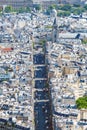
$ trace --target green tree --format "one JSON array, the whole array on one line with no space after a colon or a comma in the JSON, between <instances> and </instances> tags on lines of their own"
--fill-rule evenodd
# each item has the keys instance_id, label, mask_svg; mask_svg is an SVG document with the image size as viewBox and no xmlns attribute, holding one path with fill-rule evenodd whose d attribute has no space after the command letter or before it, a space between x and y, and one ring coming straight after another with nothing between
<instances>
[{"instance_id":1,"label":"green tree","mask_svg":"<svg viewBox=\"0 0 87 130\"><path fill-rule=\"evenodd\" d=\"M87 96L83 96L85 97L81 97L76 100L77 108L79 109L83 109L81 108L87 109Z\"/></svg>"},{"instance_id":2,"label":"green tree","mask_svg":"<svg viewBox=\"0 0 87 130\"><path fill-rule=\"evenodd\" d=\"M26 12L30 12L31 11L29 7L26 7Z\"/></svg>"},{"instance_id":3,"label":"green tree","mask_svg":"<svg viewBox=\"0 0 87 130\"><path fill-rule=\"evenodd\" d=\"M55 9L55 5L52 5L50 6L49 7L50 10Z\"/></svg>"},{"instance_id":4,"label":"green tree","mask_svg":"<svg viewBox=\"0 0 87 130\"><path fill-rule=\"evenodd\" d=\"M22 8L19 8L18 12L21 13L22 13L26 12L26 8L24 7L20 7Z\"/></svg>"},{"instance_id":5,"label":"green tree","mask_svg":"<svg viewBox=\"0 0 87 130\"><path fill-rule=\"evenodd\" d=\"M65 11L70 11L72 7L71 5L67 4L65 5L64 5L60 8Z\"/></svg>"},{"instance_id":6,"label":"green tree","mask_svg":"<svg viewBox=\"0 0 87 130\"><path fill-rule=\"evenodd\" d=\"M62 17L67 16L69 16L71 13L68 11L60 11L62 12L58 12L58 16Z\"/></svg>"},{"instance_id":7,"label":"green tree","mask_svg":"<svg viewBox=\"0 0 87 130\"><path fill-rule=\"evenodd\" d=\"M75 4L72 6L76 7L80 7L80 5L79 4Z\"/></svg>"},{"instance_id":8,"label":"green tree","mask_svg":"<svg viewBox=\"0 0 87 130\"><path fill-rule=\"evenodd\" d=\"M9 13L13 11L13 10L12 6L6 6L4 11L7 13Z\"/></svg>"},{"instance_id":9,"label":"green tree","mask_svg":"<svg viewBox=\"0 0 87 130\"><path fill-rule=\"evenodd\" d=\"M0 12L2 12L2 10L4 9L0 8Z\"/></svg>"},{"instance_id":10,"label":"green tree","mask_svg":"<svg viewBox=\"0 0 87 130\"><path fill-rule=\"evenodd\" d=\"M49 6L47 10L46 9L46 14L49 15L50 15L50 14L54 8L55 9L58 10L58 6L54 4L50 6Z\"/></svg>"},{"instance_id":11,"label":"green tree","mask_svg":"<svg viewBox=\"0 0 87 130\"><path fill-rule=\"evenodd\" d=\"M87 10L87 3L84 7L85 10Z\"/></svg>"},{"instance_id":12,"label":"green tree","mask_svg":"<svg viewBox=\"0 0 87 130\"><path fill-rule=\"evenodd\" d=\"M74 14L78 15L83 13L85 10L84 8L80 7L76 8L72 8L71 12Z\"/></svg>"},{"instance_id":13,"label":"green tree","mask_svg":"<svg viewBox=\"0 0 87 130\"><path fill-rule=\"evenodd\" d=\"M87 38L83 38L85 39L82 39L82 44L87 44Z\"/></svg>"},{"instance_id":14,"label":"green tree","mask_svg":"<svg viewBox=\"0 0 87 130\"><path fill-rule=\"evenodd\" d=\"M43 39L41 40L40 40L39 44L43 46L45 45L46 41L47 40Z\"/></svg>"},{"instance_id":15,"label":"green tree","mask_svg":"<svg viewBox=\"0 0 87 130\"><path fill-rule=\"evenodd\" d=\"M40 9L41 11L41 4L40 6L39 4L35 6L35 9L39 11Z\"/></svg>"}]
</instances>

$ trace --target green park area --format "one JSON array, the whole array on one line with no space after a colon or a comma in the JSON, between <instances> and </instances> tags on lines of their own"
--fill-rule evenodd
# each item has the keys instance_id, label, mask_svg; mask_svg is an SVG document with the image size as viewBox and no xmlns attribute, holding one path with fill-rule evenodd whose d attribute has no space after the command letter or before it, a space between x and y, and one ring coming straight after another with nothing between
<instances>
[{"instance_id":1,"label":"green park area","mask_svg":"<svg viewBox=\"0 0 87 130\"><path fill-rule=\"evenodd\" d=\"M75 15L77 15L82 14L82 13L87 11L87 5L81 6L82 5L77 5L73 4L75 5L66 4L64 5L53 5L49 6L47 10L47 14L51 14L50 13L52 9L56 9L58 14L58 16L68 16L73 13Z\"/></svg>"},{"instance_id":2,"label":"green park area","mask_svg":"<svg viewBox=\"0 0 87 130\"><path fill-rule=\"evenodd\" d=\"M81 97L76 100L76 104L78 109L87 109L87 96L82 96L84 97Z\"/></svg>"}]
</instances>

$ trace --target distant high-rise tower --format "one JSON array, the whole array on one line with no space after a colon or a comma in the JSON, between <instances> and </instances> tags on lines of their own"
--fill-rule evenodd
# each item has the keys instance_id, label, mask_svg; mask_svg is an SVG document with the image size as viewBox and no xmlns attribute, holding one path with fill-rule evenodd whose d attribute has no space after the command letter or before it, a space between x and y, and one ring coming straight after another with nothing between
<instances>
[{"instance_id":1,"label":"distant high-rise tower","mask_svg":"<svg viewBox=\"0 0 87 130\"><path fill-rule=\"evenodd\" d=\"M57 13L55 9L53 11L54 21L52 29L52 40L53 44L54 42L58 43L58 42L59 38L58 40L59 36L58 28L57 19Z\"/></svg>"}]
</instances>

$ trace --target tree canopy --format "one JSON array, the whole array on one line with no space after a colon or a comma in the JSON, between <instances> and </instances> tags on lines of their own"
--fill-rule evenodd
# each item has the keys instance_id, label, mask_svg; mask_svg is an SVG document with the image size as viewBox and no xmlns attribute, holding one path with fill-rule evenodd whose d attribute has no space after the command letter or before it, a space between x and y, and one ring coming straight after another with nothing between
<instances>
[{"instance_id":1,"label":"tree canopy","mask_svg":"<svg viewBox=\"0 0 87 130\"><path fill-rule=\"evenodd\" d=\"M77 108L80 109L84 109L82 108L87 109L87 96L83 96L85 97L81 97L76 100Z\"/></svg>"},{"instance_id":2,"label":"tree canopy","mask_svg":"<svg viewBox=\"0 0 87 130\"><path fill-rule=\"evenodd\" d=\"M39 11L40 9L41 11L41 4L40 6L39 4L35 6L35 9Z\"/></svg>"},{"instance_id":3,"label":"tree canopy","mask_svg":"<svg viewBox=\"0 0 87 130\"><path fill-rule=\"evenodd\" d=\"M51 13L52 9L56 9L58 12L58 16L68 16L72 13L76 15L79 15L86 11L87 11L87 5L83 6L75 4L73 5L68 4L62 5L56 5L52 4L54 5L49 6L46 13L49 14Z\"/></svg>"},{"instance_id":4,"label":"tree canopy","mask_svg":"<svg viewBox=\"0 0 87 130\"><path fill-rule=\"evenodd\" d=\"M6 6L4 11L7 13L13 12L11 11L13 10L12 6Z\"/></svg>"},{"instance_id":5,"label":"tree canopy","mask_svg":"<svg viewBox=\"0 0 87 130\"><path fill-rule=\"evenodd\" d=\"M19 8L17 12L19 13L23 13L26 12L27 13L31 11L29 7L22 7L20 8Z\"/></svg>"}]
</instances>

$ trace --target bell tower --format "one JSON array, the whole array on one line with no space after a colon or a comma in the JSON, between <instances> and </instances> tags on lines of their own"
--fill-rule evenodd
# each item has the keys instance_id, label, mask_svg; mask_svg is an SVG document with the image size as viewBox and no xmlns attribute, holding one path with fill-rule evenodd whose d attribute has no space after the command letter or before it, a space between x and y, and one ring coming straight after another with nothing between
<instances>
[{"instance_id":1,"label":"bell tower","mask_svg":"<svg viewBox=\"0 0 87 130\"><path fill-rule=\"evenodd\" d=\"M58 30L57 17L57 11L54 9L53 8L54 20L52 30L52 43L56 42L57 44L58 42L59 34Z\"/></svg>"}]
</instances>

